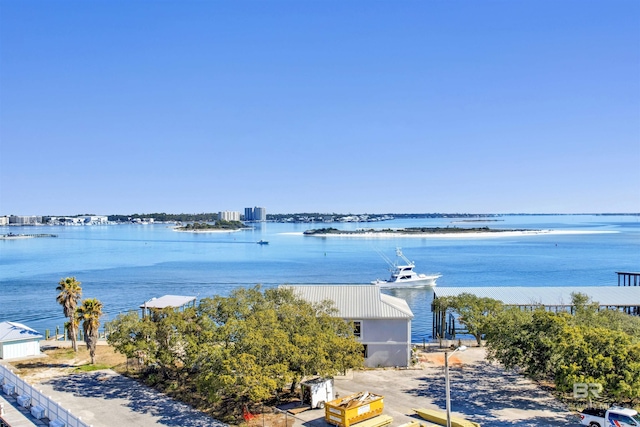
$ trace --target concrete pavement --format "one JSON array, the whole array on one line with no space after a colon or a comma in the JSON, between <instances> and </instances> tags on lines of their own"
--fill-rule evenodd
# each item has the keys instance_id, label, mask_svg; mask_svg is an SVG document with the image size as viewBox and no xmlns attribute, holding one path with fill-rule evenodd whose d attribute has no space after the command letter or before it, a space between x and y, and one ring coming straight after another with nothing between
<instances>
[{"instance_id":1,"label":"concrete pavement","mask_svg":"<svg viewBox=\"0 0 640 427\"><path fill-rule=\"evenodd\" d=\"M579 424L579 418L538 385L516 373L505 371L501 366L485 361L485 348L469 348L466 352L457 354L449 360L454 362L450 369L452 414L479 423L484 427L564 427ZM393 417L392 427L417 420L425 424L430 424L416 416L412 409L421 407L444 411L446 407L443 359L441 352L434 351L414 369L379 369L356 371L345 377L337 377L334 381L334 389L342 397L364 391L368 391L384 396L384 414ZM326 427L323 410L309 410L296 415L295 427Z\"/></svg>"},{"instance_id":2,"label":"concrete pavement","mask_svg":"<svg viewBox=\"0 0 640 427\"><path fill-rule=\"evenodd\" d=\"M484 427L561 427L580 424L578 418L565 408L549 393L516 373L504 371L499 365L486 362L484 348L470 348L465 353L458 353L450 358L451 395L452 413L480 423ZM36 386L84 420L98 427L127 426L177 426L185 427L224 426L224 424L133 380L109 370L60 377L46 381ZM411 408L445 409L443 360L441 350L421 353L421 363L410 369L376 369L351 372L346 376L334 378L334 389L342 397L362 391L368 391L384 396L384 413L393 417L395 426L418 419ZM308 410L293 416L295 427L326 427L323 410Z\"/></svg>"},{"instance_id":3,"label":"concrete pavement","mask_svg":"<svg viewBox=\"0 0 640 427\"><path fill-rule=\"evenodd\" d=\"M89 373L75 374L56 378L36 385L41 390L75 415L81 416L83 421L98 427L170 426L179 427L222 427L226 425L194 409L134 380L118 374L110 370L103 370Z\"/></svg>"}]
</instances>

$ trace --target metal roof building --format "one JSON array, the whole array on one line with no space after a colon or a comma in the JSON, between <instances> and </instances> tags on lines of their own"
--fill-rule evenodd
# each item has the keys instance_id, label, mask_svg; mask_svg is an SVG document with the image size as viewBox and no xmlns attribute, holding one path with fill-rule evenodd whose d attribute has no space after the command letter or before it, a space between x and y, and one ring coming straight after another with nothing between
<instances>
[{"instance_id":1,"label":"metal roof building","mask_svg":"<svg viewBox=\"0 0 640 427\"><path fill-rule=\"evenodd\" d=\"M439 287L434 290L435 297L456 296L462 293L469 293L481 297L487 297L501 301L506 305L527 307L532 306L559 307L571 307L571 293L580 293L588 295L592 301L597 302L602 307L635 307L640 306L640 287L628 286L588 286L586 287L445 287Z\"/></svg>"},{"instance_id":2,"label":"metal roof building","mask_svg":"<svg viewBox=\"0 0 640 427\"><path fill-rule=\"evenodd\" d=\"M314 303L330 300L334 302L334 306L338 309L338 316L342 318L357 319L413 319L413 314L406 301L402 299L381 293L379 287L371 285L344 285L283 285L283 287L293 288L294 292L305 300Z\"/></svg>"},{"instance_id":3,"label":"metal roof building","mask_svg":"<svg viewBox=\"0 0 640 427\"><path fill-rule=\"evenodd\" d=\"M142 310L143 317L150 313L153 310L160 310L166 308L184 309L186 307L195 306L196 298L197 297L191 296L166 295L159 298L153 298L139 306Z\"/></svg>"},{"instance_id":4,"label":"metal roof building","mask_svg":"<svg viewBox=\"0 0 640 427\"><path fill-rule=\"evenodd\" d=\"M406 301L402 299L381 293L380 287L371 285L361 285L346 284L342 285L282 285L281 288L291 288L295 294L303 299L312 303L318 303L329 300L333 302L338 311L336 316L354 324L354 334L362 344L365 361L365 366L371 367L384 366L409 366L411 361L411 321L413 314Z\"/></svg>"},{"instance_id":5,"label":"metal roof building","mask_svg":"<svg viewBox=\"0 0 640 427\"><path fill-rule=\"evenodd\" d=\"M33 329L22 324L14 322L0 322L0 359L9 359L39 355L40 353L40 346L39 342L44 336Z\"/></svg>"},{"instance_id":6,"label":"metal roof building","mask_svg":"<svg viewBox=\"0 0 640 427\"><path fill-rule=\"evenodd\" d=\"M501 301L506 305L532 309L542 307L554 311L567 311L572 309L572 294L577 293L585 294L602 309L616 309L632 315L640 315L640 286L594 286L572 287L515 287L439 287L434 290L434 300L440 297L458 296L463 293L469 293L481 298L486 297ZM456 334L455 320L451 314L447 320L446 313L432 308L433 314L433 336L443 337Z\"/></svg>"}]
</instances>

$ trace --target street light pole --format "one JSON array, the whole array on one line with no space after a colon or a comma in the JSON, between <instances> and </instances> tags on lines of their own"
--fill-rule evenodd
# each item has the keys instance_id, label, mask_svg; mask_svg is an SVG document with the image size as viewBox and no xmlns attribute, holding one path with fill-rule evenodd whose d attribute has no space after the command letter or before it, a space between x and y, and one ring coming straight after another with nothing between
<instances>
[{"instance_id":1,"label":"street light pole","mask_svg":"<svg viewBox=\"0 0 640 427\"><path fill-rule=\"evenodd\" d=\"M450 392L449 369L449 357L457 351L464 351L468 348L465 346L460 346L450 353L445 350L444 364L445 362L445 389L446 397L445 395L446 401L446 414L447 418L446 427L451 427L451 413L450 406L451 408L450 397Z\"/></svg>"},{"instance_id":2,"label":"street light pole","mask_svg":"<svg viewBox=\"0 0 640 427\"><path fill-rule=\"evenodd\" d=\"M445 351L445 383L446 397L445 395L446 401L446 427L451 427L450 404L450 393L449 370L448 362L449 358L449 353Z\"/></svg>"}]
</instances>

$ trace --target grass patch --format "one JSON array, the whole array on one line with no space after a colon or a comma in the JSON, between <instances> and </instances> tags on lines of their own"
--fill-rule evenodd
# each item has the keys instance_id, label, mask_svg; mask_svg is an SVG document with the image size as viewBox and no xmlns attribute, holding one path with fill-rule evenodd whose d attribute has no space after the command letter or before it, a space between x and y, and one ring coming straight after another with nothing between
<instances>
[{"instance_id":1,"label":"grass patch","mask_svg":"<svg viewBox=\"0 0 640 427\"><path fill-rule=\"evenodd\" d=\"M59 349L48 350L44 352L47 354L51 360L56 361L62 361L75 359L78 354L72 350L74 349L68 348L57 348Z\"/></svg>"},{"instance_id":2,"label":"grass patch","mask_svg":"<svg viewBox=\"0 0 640 427\"><path fill-rule=\"evenodd\" d=\"M83 365L79 366L74 369L74 372L90 372L98 370L112 369L114 367L109 365L103 364L96 364L92 365L90 364L86 364L88 365Z\"/></svg>"}]
</instances>

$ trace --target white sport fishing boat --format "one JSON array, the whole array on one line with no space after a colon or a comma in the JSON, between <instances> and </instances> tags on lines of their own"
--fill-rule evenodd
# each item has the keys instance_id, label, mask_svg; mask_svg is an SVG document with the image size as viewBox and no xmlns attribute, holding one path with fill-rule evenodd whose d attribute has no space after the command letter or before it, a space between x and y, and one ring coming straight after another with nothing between
<instances>
[{"instance_id":1,"label":"white sport fishing boat","mask_svg":"<svg viewBox=\"0 0 640 427\"><path fill-rule=\"evenodd\" d=\"M420 274L414 271L415 264L404 256L400 248L396 248L396 253L398 260L394 263L387 257L381 254L390 266L391 276L388 280L384 280L378 279L370 283L381 287L392 288L415 287L436 287L436 281L442 274L429 274L431 275Z\"/></svg>"}]
</instances>

